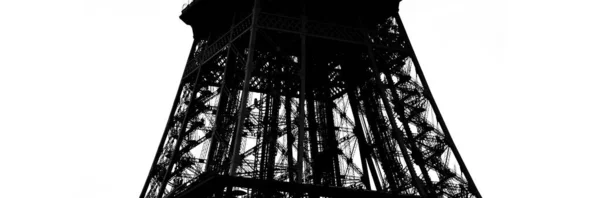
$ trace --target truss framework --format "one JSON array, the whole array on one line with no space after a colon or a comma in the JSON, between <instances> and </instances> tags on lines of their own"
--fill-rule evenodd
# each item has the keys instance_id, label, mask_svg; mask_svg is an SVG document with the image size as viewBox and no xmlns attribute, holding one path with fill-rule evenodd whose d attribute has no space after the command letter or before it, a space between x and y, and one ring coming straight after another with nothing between
<instances>
[{"instance_id":1,"label":"truss framework","mask_svg":"<svg viewBox=\"0 0 600 198\"><path fill-rule=\"evenodd\" d=\"M206 181L219 175L225 176L232 181L265 182L275 185L308 185L370 192L375 190L390 196L451 197L481 197L455 146L432 96L398 15L393 16L373 30L350 27L261 12L259 6L255 5L254 11L231 26L230 30L216 39L195 40L155 159L140 197L184 197L193 190L207 190ZM234 196L255 197L335 197L335 193L322 195L311 191L270 190L250 185L210 185L211 192L204 195L210 197ZM311 49L311 43L324 42L349 50Z\"/></svg>"}]
</instances>

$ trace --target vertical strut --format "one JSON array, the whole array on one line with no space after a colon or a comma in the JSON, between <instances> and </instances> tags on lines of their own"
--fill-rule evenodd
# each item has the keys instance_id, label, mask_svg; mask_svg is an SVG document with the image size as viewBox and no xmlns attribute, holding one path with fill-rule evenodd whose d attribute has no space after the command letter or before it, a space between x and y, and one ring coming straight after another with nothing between
<instances>
[{"instance_id":1,"label":"vertical strut","mask_svg":"<svg viewBox=\"0 0 600 198\"><path fill-rule=\"evenodd\" d=\"M243 89L239 108L234 137L233 148L229 172L229 176L235 176L237 167L238 161L240 161L239 156L239 151L241 142L243 127L243 123L245 118L247 114L246 106L248 98L249 86L250 81L253 70L255 66L253 61L255 52L256 38L258 29L257 24L260 11L260 0L255 0L254 4L252 20L249 42L247 60L245 69L245 73Z\"/></svg>"},{"instance_id":2,"label":"vertical strut","mask_svg":"<svg viewBox=\"0 0 600 198\"><path fill-rule=\"evenodd\" d=\"M367 122L370 130L371 130L374 140L375 148L376 146L383 168L383 172L385 173L387 182L392 190L396 190L397 186L396 181L395 181L392 168L394 161L390 161L388 154L392 151L387 150L386 142L382 138L383 131L381 131L379 127L381 126L377 110L379 110L376 104L375 105L372 96L362 93L365 91L361 89L361 97L364 102L365 106L365 114L367 118ZM378 172L374 172L372 174L374 175Z\"/></svg>"},{"instance_id":3,"label":"vertical strut","mask_svg":"<svg viewBox=\"0 0 600 198\"><path fill-rule=\"evenodd\" d=\"M439 122L441 126L445 136L446 142L450 147L456 158L461 170L464 174L469 183L469 190L472 190L476 197L481 198L481 195L478 190L467 168L452 139L448 129L445 123L438 107L433 97L423 73L415 53L413 49L409 38L403 24L401 20L398 12L393 16L396 20L402 35L406 36L406 40L411 58L413 60L417 75L421 81L423 86L425 90L425 96L430 102L436 116L437 121Z\"/></svg>"},{"instance_id":4,"label":"vertical strut","mask_svg":"<svg viewBox=\"0 0 600 198\"><path fill-rule=\"evenodd\" d=\"M371 153L373 150L366 140L365 136L365 132L363 130L362 121L359 114L361 107L358 99L356 94L356 84L351 74L358 72L352 72L351 68L344 62L342 65L342 76L345 81L345 87L348 98L350 105L355 125L353 131L354 134L357 139L359 145L359 149L361 161L361 165L363 170L362 181L367 189L371 189L370 186L369 171L373 179L376 190L381 190L381 184L374 165L372 160Z\"/></svg>"},{"instance_id":5,"label":"vertical strut","mask_svg":"<svg viewBox=\"0 0 600 198\"><path fill-rule=\"evenodd\" d=\"M325 102L326 108L326 118L327 128L326 132L328 141L327 143L327 147L329 150L325 153L328 155L327 158L329 164L333 163L333 175L335 179L336 186L341 186L341 179L339 163L338 154L338 143L337 139L335 126L333 114L333 110L334 102L332 97L331 99L331 93L328 94L330 95ZM332 162L328 160L334 161Z\"/></svg>"},{"instance_id":6,"label":"vertical strut","mask_svg":"<svg viewBox=\"0 0 600 198\"><path fill-rule=\"evenodd\" d=\"M406 147L402 131L398 129L395 119L395 117L391 109L389 101L387 97L380 78L380 74L381 74L378 70L377 64L374 55L372 45L367 40L365 42L368 48L368 52L371 62L371 68L373 69L374 77L374 81L376 82L377 90L383 102L384 107L390 123L394 132L392 133L394 138L397 140L402 154L412 177L413 182L417 188L421 196L427 196L419 178L414 168ZM365 38L368 38L368 36L365 32Z\"/></svg>"},{"instance_id":7,"label":"vertical strut","mask_svg":"<svg viewBox=\"0 0 600 198\"><path fill-rule=\"evenodd\" d=\"M363 170L363 182L368 189L370 185L369 179L368 172L366 167L369 166L369 172L371 172L375 186L378 191L382 189L377 172L374 165L370 154L372 150L365 138L359 112L360 105L356 97L356 93L355 88L348 85L346 89L347 89L348 97L353 112L353 116L355 121L355 127L353 131L359 143L359 148Z\"/></svg>"},{"instance_id":8,"label":"vertical strut","mask_svg":"<svg viewBox=\"0 0 600 198\"><path fill-rule=\"evenodd\" d=\"M414 138L409 125L409 122L405 116L405 111L404 103L401 102L397 92L396 91L393 86L393 80L388 70L385 73L388 88L389 88L392 94L395 106L401 108L397 112L403 127L406 133L409 144L413 153L413 157L415 162L419 167L424 177L426 183L429 188L426 188L427 191L432 190L431 187L433 187L428 171L424 165L424 161L423 156L420 149L417 145ZM433 192L427 192L430 193L435 193Z\"/></svg>"},{"instance_id":9,"label":"vertical strut","mask_svg":"<svg viewBox=\"0 0 600 198\"><path fill-rule=\"evenodd\" d=\"M319 152L317 136L317 127L318 129L317 123L315 119L316 115L315 114L315 107L314 103L315 103L314 99L312 85L305 95L307 95L307 102L308 118L307 116L309 127L309 135L310 149L312 164L311 162L312 170L312 174L313 184L321 184L321 164L319 160Z\"/></svg>"},{"instance_id":10,"label":"vertical strut","mask_svg":"<svg viewBox=\"0 0 600 198\"><path fill-rule=\"evenodd\" d=\"M272 108L270 124L270 130L268 138L269 153L267 161L268 161L268 165L269 169L267 173L267 180L274 180L274 173L276 165L275 160L277 153L276 144L277 146L278 130L279 128L278 124L280 104L279 85L279 80L275 79L274 92L273 97L272 95L273 100L272 105L271 103Z\"/></svg>"},{"instance_id":11,"label":"vertical strut","mask_svg":"<svg viewBox=\"0 0 600 198\"><path fill-rule=\"evenodd\" d=\"M272 96L266 94L264 102L265 109L263 117L262 126L263 124L262 132L263 130L262 137L262 142L260 150L261 152L259 178L264 179L267 177L266 173L270 167L269 161L267 160L270 153L271 152L267 149L271 147L270 146L269 136L270 136L269 130L270 130L267 123L271 123L269 121L269 112L271 108L272 102L271 103Z\"/></svg>"},{"instance_id":12,"label":"vertical strut","mask_svg":"<svg viewBox=\"0 0 600 198\"><path fill-rule=\"evenodd\" d=\"M229 100L231 96L230 88L233 88L232 82L233 78L236 68L236 60L235 55L232 48L234 48L234 44L232 40L232 34L230 34L230 41L229 46L227 50L227 61L225 66L223 78L223 82L220 88L219 100L218 100L216 116L214 129L210 135L210 141L208 154L205 167L205 172L211 171L211 166L214 166L214 150L216 149L218 140L215 136L222 133L225 127L223 122ZM233 29L235 22L235 13L234 15L230 29Z\"/></svg>"},{"instance_id":13,"label":"vertical strut","mask_svg":"<svg viewBox=\"0 0 600 198\"><path fill-rule=\"evenodd\" d=\"M297 165L296 172L297 170L296 179L296 183L303 183L303 179L304 175L303 172L304 150L304 139L305 135L304 126L304 121L305 117L304 106L305 99L306 81L305 74L306 76L306 35L301 34L301 48L300 63L301 67L299 72L300 80L299 106L298 109L299 113L298 132L298 142ZM306 30L306 16L302 16L302 31L305 32Z\"/></svg>"},{"instance_id":14,"label":"vertical strut","mask_svg":"<svg viewBox=\"0 0 600 198\"><path fill-rule=\"evenodd\" d=\"M287 94L285 99L286 123L286 133L287 139L286 143L287 147L287 158L288 164L287 162L288 168L287 166L289 182L293 182L295 181L293 175L294 177L293 158L293 151L292 153L294 138L292 132L291 111L291 94L290 92L292 91L291 86L288 86L293 83L287 83L288 85Z\"/></svg>"}]
</instances>

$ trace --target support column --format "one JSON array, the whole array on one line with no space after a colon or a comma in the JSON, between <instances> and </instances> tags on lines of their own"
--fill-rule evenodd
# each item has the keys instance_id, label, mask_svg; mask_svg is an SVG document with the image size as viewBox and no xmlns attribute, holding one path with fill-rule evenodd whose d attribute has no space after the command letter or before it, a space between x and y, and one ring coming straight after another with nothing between
<instances>
[{"instance_id":1,"label":"support column","mask_svg":"<svg viewBox=\"0 0 600 198\"><path fill-rule=\"evenodd\" d=\"M391 159L389 155L392 151L383 136L385 132L380 130L381 122L380 112L377 112L380 110L374 99L376 99L375 96L369 94L361 94L360 96L364 103L365 114L369 128L370 129L374 139L374 145L377 149L383 168L383 173L387 176L385 177L392 191L396 190L398 186L395 179L394 171L400 171L397 169L393 169L394 165L402 165L400 164L396 164L395 160ZM361 88L361 93L367 91L365 90L371 91L373 87L369 87L366 90ZM377 172L373 172L372 174L377 174Z\"/></svg>"},{"instance_id":2,"label":"support column","mask_svg":"<svg viewBox=\"0 0 600 198\"><path fill-rule=\"evenodd\" d=\"M327 128L326 132L328 141L327 142L328 146L324 147L330 150L324 152L328 155L328 163L333 163L333 174L335 181L336 186L341 186L341 179L339 163L338 155L338 151L339 151L337 138L334 120L333 112L334 100L331 96L331 92L326 103L326 118Z\"/></svg>"},{"instance_id":3,"label":"support column","mask_svg":"<svg viewBox=\"0 0 600 198\"><path fill-rule=\"evenodd\" d=\"M285 107L286 115L285 113L286 121L286 134L287 138L286 145L287 146L288 176L289 182L294 182L294 170L293 165L294 167L293 158L293 151L292 153L294 138L292 132L291 110L291 89L290 85L293 83L286 83L288 84L288 88L287 93L285 100Z\"/></svg>"},{"instance_id":4,"label":"support column","mask_svg":"<svg viewBox=\"0 0 600 198\"><path fill-rule=\"evenodd\" d=\"M386 71L385 74L388 88L392 94L394 103L396 108L398 108L397 113L402 123L403 128L406 133L411 149L415 163L418 165L424 177L426 183L429 188L426 188L427 191L431 190L433 186L432 182L427 169L426 169L422 153L420 149L416 143L409 125L409 121L406 118L404 112L405 110L404 103L401 102L400 98L393 85L393 80L389 71ZM427 192L430 193L435 193L433 192Z\"/></svg>"},{"instance_id":5,"label":"support column","mask_svg":"<svg viewBox=\"0 0 600 198\"><path fill-rule=\"evenodd\" d=\"M257 159L260 160L259 173L259 179L267 179L266 176L269 168L269 163L268 159L270 152L268 149L269 145L270 128L268 123L270 123L270 113L272 106L272 97L268 94L264 94L264 111L260 110L259 117L262 116L262 122L258 124L262 126L262 137L259 136L257 139L257 143L260 138L262 138L260 144L260 148L257 150L260 150L260 158ZM272 88L270 81L267 89ZM258 108L262 108L262 105ZM259 134L260 136L260 131Z\"/></svg>"},{"instance_id":6,"label":"support column","mask_svg":"<svg viewBox=\"0 0 600 198\"><path fill-rule=\"evenodd\" d=\"M317 135L317 130L318 126L315 117L316 117L315 110L313 90L311 86L306 94L308 99L307 102L308 118L307 116L309 127L309 134L310 152L312 163L311 162L312 170L312 174L313 184L317 184L317 185L321 184L321 178L322 170L321 165L319 162L319 153Z\"/></svg>"},{"instance_id":7,"label":"support column","mask_svg":"<svg viewBox=\"0 0 600 198\"><path fill-rule=\"evenodd\" d=\"M301 67L299 72L300 82L299 105L298 109L299 113L298 132L298 144L297 163L296 172L297 170L296 179L296 183L303 183L303 179L304 175L303 172L304 150L304 139L305 135L304 126L305 115L304 108L305 97L306 85L306 77L305 79L306 71L306 35L304 34L306 31L306 16L303 15L302 18L302 26L301 26L303 34L301 34L301 48L300 63ZM303 8L303 13L305 13L305 4Z\"/></svg>"},{"instance_id":8,"label":"support column","mask_svg":"<svg viewBox=\"0 0 600 198\"><path fill-rule=\"evenodd\" d=\"M395 117L391 109L389 101L387 97L380 78L380 73L377 66L373 51L373 48L371 44L368 40L368 35L365 31L365 43L368 48L368 54L370 58L371 62L371 67L373 70L374 76L374 80L376 83L378 93L383 101L383 104L390 123L394 132L392 133L394 138L397 140L400 147L401 152L411 174L413 182L417 188L421 196L429 196L425 192L424 188L415 170L407 150L402 131L398 127L395 120Z\"/></svg>"},{"instance_id":9,"label":"support column","mask_svg":"<svg viewBox=\"0 0 600 198\"><path fill-rule=\"evenodd\" d=\"M215 138L217 134L222 134L224 130L223 122L226 111L229 99L231 94L229 89L233 87L232 82L233 78L236 68L236 55L232 48L234 47L233 35L232 30L229 36L230 43L227 52L227 58L226 65L224 70L223 79L223 83L220 88L219 100L218 100L216 116L214 129L210 135L210 142L208 154L204 170L206 172L212 171L210 166L214 166L214 161L213 159L215 154L214 151L217 146L217 142L219 138ZM235 13L230 30L235 26Z\"/></svg>"},{"instance_id":10,"label":"support column","mask_svg":"<svg viewBox=\"0 0 600 198\"><path fill-rule=\"evenodd\" d=\"M277 146L276 148L277 143L279 127L279 122L280 98L279 90L280 88L279 83L281 82L277 79L275 79L274 92L271 106L271 113L270 128L267 140L268 140L268 148L269 152L267 162L269 168L267 172L267 180L274 180L274 172L276 167L275 160L277 153Z\"/></svg>"},{"instance_id":11,"label":"support column","mask_svg":"<svg viewBox=\"0 0 600 198\"><path fill-rule=\"evenodd\" d=\"M358 140L359 146L359 152L360 152L364 178L363 182L368 189L370 189L370 183L369 178L368 171L370 171L377 191L380 191L382 189L381 184L371 157L371 153L372 149L368 144L364 135L363 129L359 113L360 104L356 96L356 92L354 88L349 85L346 88L351 108L352 106L352 111L353 117L355 121L355 127L353 131ZM369 169L366 169L368 165Z\"/></svg>"},{"instance_id":12,"label":"support column","mask_svg":"<svg viewBox=\"0 0 600 198\"><path fill-rule=\"evenodd\" d=\"M234 135L233 148L229 172L229 176L235 176L238 162L240 161L239 156L239 151L241 142L243 127L243 123L247 113L246 107L248 98L249 86L249 82L251 78L252 72L255 66L254 63L254 59L256 40L257 33L258 29L257 24L258 18L260 11L260 0L255 0L254 4L251 29L250 32L249 44L248 48L249 50L245 69L245 73L243 89L239 107L238 112L238 116L236 124L236 131Z\"/></svg>"}]
</instances>

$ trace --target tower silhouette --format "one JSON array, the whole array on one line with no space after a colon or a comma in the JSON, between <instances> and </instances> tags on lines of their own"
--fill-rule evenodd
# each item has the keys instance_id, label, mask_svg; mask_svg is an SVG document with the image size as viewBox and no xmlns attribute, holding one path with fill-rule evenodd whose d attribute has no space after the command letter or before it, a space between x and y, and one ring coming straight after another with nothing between
<instances>
[{"instance_id":1,"label":"tower silhouette","mask_svg":"<svg viewBox=\"0 0 600 198\"><path fill-rule=\"evenodd\" d=\"M399 0L370 2L333 0L323 1L311 0L289 1L260 0L248 1L218 0L194 0L182 10L181 20L192 27L194 39L189 56L165 130L141 194L139 198L194 197L481 197L451 137L433 98L398 14Z\"/></svg>"}]
</instances>

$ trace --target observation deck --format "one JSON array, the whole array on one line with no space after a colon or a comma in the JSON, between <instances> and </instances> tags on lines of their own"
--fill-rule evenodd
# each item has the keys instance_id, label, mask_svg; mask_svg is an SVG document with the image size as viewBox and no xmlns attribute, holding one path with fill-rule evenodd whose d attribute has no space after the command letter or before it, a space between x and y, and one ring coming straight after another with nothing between
<instances>
[{"instance_id":1,"label":"observation deck","mask_svg":"<svg viewBox=\"0 0 600 198\"><path fill-rule=\"evenodd\" d=\"M261 0L261 12L296 18L300 18L304 13L307 19L313 21L342 25L359 28L361 26L368 29L373 29L378 24L397 13L400 0L391 0L371 2L361 1L352 1L334 0L322 1L316 0L288 1ZM225 0L194 0L183 9L180 19L194 29L195 38L200 39L205 38L217 32L226 32L231 25L234 12L239 20L241 18L252 12L253 1ZM360 17L362 20L362 25L358 23ZM303 7L307 8L303 13Z\"/></svg>"}]
</instances>

